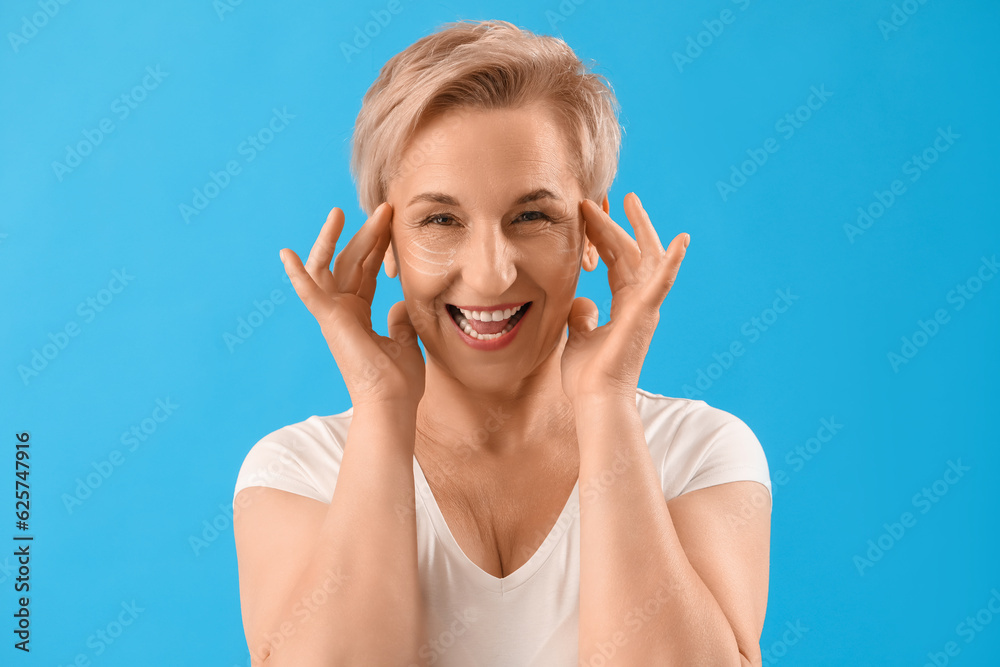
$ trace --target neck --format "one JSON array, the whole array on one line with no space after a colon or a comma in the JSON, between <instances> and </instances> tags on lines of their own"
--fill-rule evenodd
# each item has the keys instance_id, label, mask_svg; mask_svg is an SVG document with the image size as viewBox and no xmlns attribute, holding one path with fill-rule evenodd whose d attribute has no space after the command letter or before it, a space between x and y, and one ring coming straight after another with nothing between
<instances>
[{"instance_id":1,"label":"neck","mask_svg":"<svg viewBox=\"0 0 1000 667\"><path fill-rule=\"evenodd\" d=\"M569 437L575 445L574 408L562 389L560 364L563 349L567 340L565 330L558 343L536 368L518 381L496 386L468 386L428 355L425 379L425 392L418 406L416 417L417 434L416 451L432 450L451 454L467 462L512 459L522 460L527 456L551 454L551 448L562 448Z\"/></svg>"}]
</instances>

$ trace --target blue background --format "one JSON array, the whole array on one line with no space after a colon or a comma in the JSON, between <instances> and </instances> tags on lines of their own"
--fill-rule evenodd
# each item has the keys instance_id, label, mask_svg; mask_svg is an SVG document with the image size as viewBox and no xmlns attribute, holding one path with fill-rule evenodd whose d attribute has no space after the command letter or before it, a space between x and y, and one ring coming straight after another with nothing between
<instances>
[{"instance_id":1,"label":"blue background","mask_svg":"<svg viewBox=\"0 0 1000 667\"><path fill-rule=\"evenodd\" d=\"M350 132L363 95L387 59L447 20L501 18L537 32L559 35L611 80L621 103L625 134L611 215L630 231L621 200L629 190L640 194L663 239L687 230L693 239L647 358L640 386L658 394L698 397L741 418L756 432L768 455L774 487L770 598L761 646L775 665L923 665L952 640L961 651L948 664L997 665L1000 619L962 636L957 624L985 608L1000 580L996 515L999 279L975 282L983 261L1000 252L995 190L999 4L988 2L675 2L402 2L400 10L351 56L342 51L387 3L245 2L223 11L211 2L70 2L48 19L37 1L11 0L0 8L0 136L0 291L0 424L3 433L5 542L13 536L14 432L31 432L32 638L30 657L12 649L13 556L0 557L3 664L70 664L80 653L100 665L166 665L197 653L197 665L249 665L241 619L230 512L237 470L251 444L280 426L348 408L348 396L317 325L284 278L277 251L288 246L305 256L332 205L347 211L345 238L363 222L348 166ZM179 211L232 159L241 171L188 221ZM276 290L283 299L244 342L227 345L225 336ZM277 108L294 116L251 161L240 144L269 124ZM114 126L69 172L53 168L104 119ZM114 642L100 650L93 637L133 601L142 611ZM898 180L905 189L867 228L851 234L849 226ZM388 305L402 297L397 284L382 274L373 318L382 334ZM579 292L600 304L609 297L604 267L582 277ZM935 161L914 182L906 163L926 151ZM120 436L144 421L151 432L130 451ZM931 337L913 336L940 308L948 318ZM89 475L101 483L77 504L65 504ZM897 540L885 532L906 511L916 520ZM718 186L742 166L749 175L724 196ZM824 418L842 425L826 443L815 440ZM932 149L939 129L959 136L939 155ZM942 481L951 460L969 468L953 485ZM177 406L162 424L151 420L158 400ZM797 297L782 313L770 312L780 289ZM132 277L118 293L106 291L117 269ZM764 165L741 164L773 138ZM881 539L884 551L866 567L860 559ZM48 344L44 369L21 377ZM830 94L807 108L813 86ZM744 345L739 357L724 356L735 341ZM980 290L958 301L956 286ZM88 310L87 299L105 299L100 311ZM926 486L936 502L914 499ZM798 128L780 121L798 112Z\"/></svg>"}]
</instances>

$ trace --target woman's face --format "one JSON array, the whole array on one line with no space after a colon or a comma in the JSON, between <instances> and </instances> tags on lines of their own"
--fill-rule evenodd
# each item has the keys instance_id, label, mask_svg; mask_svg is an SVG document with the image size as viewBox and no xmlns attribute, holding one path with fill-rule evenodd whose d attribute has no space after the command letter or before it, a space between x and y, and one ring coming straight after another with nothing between
<instances>
[{"instance_id":1,"label":"woman's face","mask_svg":"<svg viewBox=\"0 0 1000 667\"><path fill-rule=\"evenodd\" d=\"M570 170L564 136L547 107L537 104L516 110L455 109L425 123L409 142L397 174L389 184L387 199L393 207L392 244L385 257L387 274L398 276L410 316L430 358L465 385L489 392L510 390L544 360L560 342L573 299L581 265L588 270L596 268L597 252L585 238L583 218L579 206L584 194ZM507 319L481 324L482 311L504 311L521 306L521 310ZM462 313L452 307L475 309L479 314ZM472 335L463 331L460 324L478 332ZM500 332L498 338L477 331Z\"/></svg>"}]
</instances>

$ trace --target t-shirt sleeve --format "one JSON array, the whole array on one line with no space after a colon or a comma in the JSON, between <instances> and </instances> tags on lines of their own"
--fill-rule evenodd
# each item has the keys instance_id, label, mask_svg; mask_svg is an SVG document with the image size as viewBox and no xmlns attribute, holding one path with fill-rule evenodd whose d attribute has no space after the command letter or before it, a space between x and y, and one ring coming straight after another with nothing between
<instances>
[{"instance_id":1,"label":"t-shirt sleeve","mask_svg":"<svg viewBox=\"0 0 1000 667\"><path fill-rule=\"evenodd\" d=\"M317 416L313 416L305 421L283 427L269 434L254 444L244 459L239 471L234 491L234 501L240 490L252 486L262 486L286 491L329 503L332 496L343 453L342 445L323 419Z\"/></svg>"},{"instance_id":2,"label":"t-shirt sleeve","mask_svg":"<svg viewBox=\"0 0 1000 667\"><path fill-rule=\"evenodd\" d=\"M664 488L673 490L669 497L720 484L736 481L756 481L763 485L771 496L771 483L766 455L761 444L749 426L734 415L700 401L693 401L681 418L663 462Z\"/></svg>"}]
</instances>

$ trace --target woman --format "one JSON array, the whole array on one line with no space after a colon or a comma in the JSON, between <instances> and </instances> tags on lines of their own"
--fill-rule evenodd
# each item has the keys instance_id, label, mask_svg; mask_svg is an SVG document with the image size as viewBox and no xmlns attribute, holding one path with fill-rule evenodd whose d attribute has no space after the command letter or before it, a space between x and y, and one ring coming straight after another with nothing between
<instances>
[{"instance_id":1,"label":"woman","mask_svg":"<svg viewBox=\"0 0 1000 667\"><path fill-rule=\"evenodd\" d=\"M240 470L234 505L244 627L255 665L761 665L759 642L766 608L771 484L763 451L751 430L736 417L698 401L665 397L637 388L642 363L689 239L678 234L664 250L636 195L623 200L636 240L610 218L607 191L615 175L620 136L613 93L560 39L534 35L503 21L451 23L390 59L365 97L355 128L352 165L368 220L333 260L345 215L334 207L304 265L293 251L281 250L282 261L298 295L319 323L352 399L350 410L285 426L256 443ZM613 297L609 323L599 327L595 303L574 297L580 269L595 270L599 257L606 263ZM370 308L382 263L389 278L398 277L405 298L388 312L388 338L373 333Z\"/></svg>"}]
</instances>

